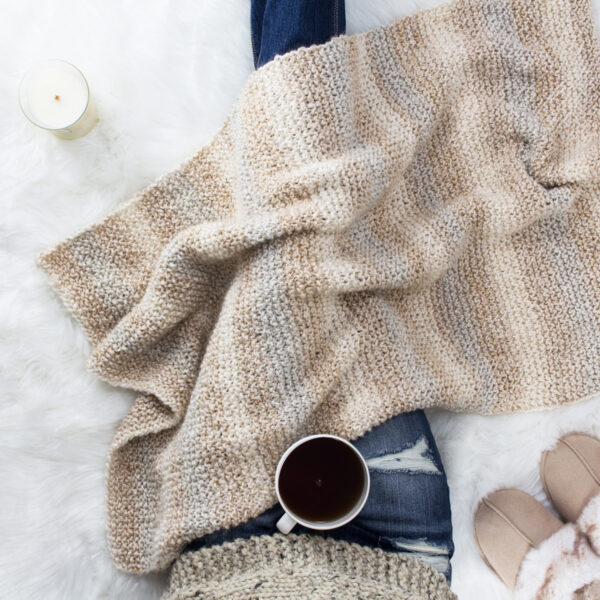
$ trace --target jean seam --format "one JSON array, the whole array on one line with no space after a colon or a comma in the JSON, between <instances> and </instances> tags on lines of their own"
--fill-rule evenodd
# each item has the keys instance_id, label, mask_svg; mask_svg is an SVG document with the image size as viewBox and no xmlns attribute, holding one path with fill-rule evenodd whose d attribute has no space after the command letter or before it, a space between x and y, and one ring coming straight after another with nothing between
<instances>
[{"instance_id":1,"label":"jean seam","mask_svg":"<svg viewBox=\"0 0 600 600\"><path fill-rule=\"evenodd\" d=\"M334 6L333 17L334 21L333 26L333 35L336 36L339 34L339 0L334 0Z\"/></svg>"},{"instance_id":2,"label":"jean seam","mask_svg":"<svg viewBox=\"0 0 600 600\"><path fill-rule=\"evenodd\" d=\"M258 62L258 57L255 45L254 35L251 32L251 41L252 49L254 64L255 69L257 68Z\"/></svg>"}]
</instances>

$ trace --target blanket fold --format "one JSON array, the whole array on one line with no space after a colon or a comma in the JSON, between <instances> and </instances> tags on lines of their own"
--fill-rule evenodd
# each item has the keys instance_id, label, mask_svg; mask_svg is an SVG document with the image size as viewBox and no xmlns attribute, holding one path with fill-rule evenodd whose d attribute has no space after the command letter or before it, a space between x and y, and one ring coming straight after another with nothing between
<instances>
[{"instance_id":1,"label":"blanket fold","mask_svg":"<svg viewBox=\"0 0 600 600\"><path fill-rule=\"evenodd\" d=\"M109 545L119 568L137 573L166 568L189 540L258 515L276 501L272 482L278 458L288 445L303 435L321 431L353 439L397 413L433 406L488 413L535 409L569 403L600 391L600 271L599 196L600 56L589 0L456 0L363 34L342 37L279 57L251 76L221 130L207 146L106 219L41 255L40 264L93 343L89 367L110 383L141 392L116 435L108 466Z\"/></svg>"}]
</instances>

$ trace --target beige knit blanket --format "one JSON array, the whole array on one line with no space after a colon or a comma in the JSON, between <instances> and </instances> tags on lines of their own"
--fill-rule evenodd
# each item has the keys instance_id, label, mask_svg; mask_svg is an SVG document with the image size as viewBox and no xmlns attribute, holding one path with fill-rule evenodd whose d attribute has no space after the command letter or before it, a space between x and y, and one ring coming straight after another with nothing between
<instances>
[{"instance_id":1,"label":"beige knit blanket","mask_svg":"<svg viewBox=\"0 0 600 600\"><path fill-rule=\"evenodd\" d=\"M397 413L430 406L487 413L544 408L572 402L600 390L600 140L600 53L588 0L456 0L389 25L279 57L250 77L225 124L213 140L177 170L161 178L108 218L41 256L41 264L94 345L89 367L110 383L137 390L140 394L115 436L108 468L109 545L119 568L137 573L166 568L188 540L257 515L275 503L273 476L279 456L292 441L312 432L331 432L352 439Z\"/></svg>"}]
</instances>

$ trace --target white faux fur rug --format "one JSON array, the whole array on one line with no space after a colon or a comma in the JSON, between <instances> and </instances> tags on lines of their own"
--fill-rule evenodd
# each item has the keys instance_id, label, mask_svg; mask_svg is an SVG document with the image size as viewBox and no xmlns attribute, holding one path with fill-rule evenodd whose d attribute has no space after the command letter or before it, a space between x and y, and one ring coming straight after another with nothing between
<instances>
[{"instance_id":1,"label":"white faux fur rug","mask_svg":"<svg viewBox=\"0 0 600 600\"><path fill-rule=\"evenodd\" d=\"M209 139L222 122L252 66L249 26L249 0L145 0L141 2L52 0L3 1L0 42L0 178L1 185L0 258L0 597L5 600L74 600L109 599L150 600L158 598L165 582L164 575L140 578L122 574L113 567L105 543L104 468L106 454L114 432L133 399L129 392L108 387L84 369L89 348L79 327L73 322L33 262L39 251L102 217L152 180L178 164ZM510 595L479 558L472 536L471 517L480 497L500 486L516 486L544 500L537 470L540 453L565 432L578 429L600 435L600 398L559 410L489 418L441 413L432 414L433 425L449 476L455 525L454 589L463 600L510 599ZM53 57L68 59L84 71L98 102L101 120L93 132L81 140L65 142L31 126L20 113L17 101L18 83L23 72L36 60ZM348 33L365 30L416 10L439 4L441 0L347 0Z\"/></svg>"}]
</instances>

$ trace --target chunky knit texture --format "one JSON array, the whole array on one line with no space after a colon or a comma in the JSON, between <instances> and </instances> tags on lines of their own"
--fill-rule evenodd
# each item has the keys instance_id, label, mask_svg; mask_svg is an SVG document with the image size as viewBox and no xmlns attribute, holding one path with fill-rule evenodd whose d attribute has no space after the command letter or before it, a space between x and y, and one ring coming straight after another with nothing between
<instances>
[{"instance_id":1,"label":"chunky knit texture","mask_svg":"<svg viewBox=\"0 0 600 600\"><path fill-rule=\"evenodd\" d=\"M162 600L212 599L221 598L245 600L289 599L300 600L338 599L401 600L453 600L457 598L450 590L444 577L428 565L412 557L310 535L277 535L244 539L183 554L174 564L170 577L170 585Z\"/></svg>"},{"instance_id":2,"label":"chunky knit texture","mask_svg":"<svg viewBox=\"0 0 600 600\"><path fill-rule=\"evenodd\" d=\"M278 458L289 444L307 433L326 432L353 439L397 413L430 406L487 413L543 408L574 401L600 391L600 142L600 55L588 0L457 0L363 34L343 37L280 57L252 74L219 134L180 168L148 187L116 213L44 254L40 262L94 344L89 367L109 382L141 392L111 446L108 474L109 543L117 566L138 573L167 567L188 540L254 517L275 503L273 479Z\"/></svg>"}]
</instances>

